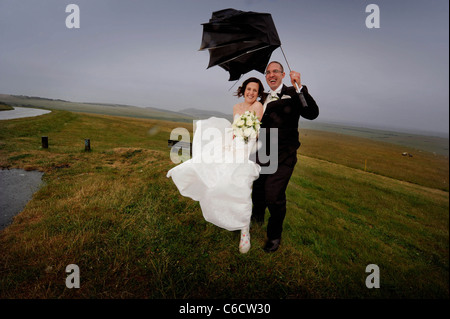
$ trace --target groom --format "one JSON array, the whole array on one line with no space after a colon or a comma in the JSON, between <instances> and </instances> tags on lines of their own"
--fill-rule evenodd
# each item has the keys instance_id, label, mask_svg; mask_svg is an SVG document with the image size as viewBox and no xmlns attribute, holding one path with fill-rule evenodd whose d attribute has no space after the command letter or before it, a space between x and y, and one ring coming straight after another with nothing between
<instances>
[{"instance_id":1,"label":"groom","mask_svg":"<svg viewBox=\"0 0 450 319\"><path fill-rule=\"evenodd\" d=\"M293 71L289 72L292 85L298 84L298 88L285 86L282 82L285 75L283 67L279 62L273 61L267 65L265 75L270 91L267 95L263 106L264 110L261 127L266 129L266 141L270 140L270 128L278 128L278 138L275 142L278 146L278 160L276 173L268 174L263 174L254 182L252 196L253 206L252 219L261 224L264 220L265 209L269 208L270 216L267 227L267 241L264 247L265 252L273 252L277 250L280 244L283 223L286 213L286 189L297 161L297 150L300 146L298 130L298 124L300 116L310 120L317 118L319 110L317 105L305 86L301 86L300 73ZM255 161L262 166L268 166L270 163L261 163L257 153ZM271 145L267 142L266 151Z\"/></svg>"}]
</instances>

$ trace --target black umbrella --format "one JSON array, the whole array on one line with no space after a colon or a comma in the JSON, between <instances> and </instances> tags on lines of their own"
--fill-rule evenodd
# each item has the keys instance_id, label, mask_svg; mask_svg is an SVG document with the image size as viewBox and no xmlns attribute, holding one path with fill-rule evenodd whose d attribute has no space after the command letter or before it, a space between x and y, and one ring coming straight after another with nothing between
<instances>
[{"instance_id":1,"label":"black umbrella","mask_svg":"<svg viewBox=\"0 0 450 319\"><path fill-rule=\"evenodd\" d=\"M253 70L264 73L272 52L281 45L274 23L270 14L266 13L246 12L233 9L226 9L220 11L214 12L209 22L203 24L203 31L202 42L200 50L208 49L210 54L209 68L213 66L218 65L230 73L230 81L238 80L241 75Z\"/></svg>"}]
</instances>

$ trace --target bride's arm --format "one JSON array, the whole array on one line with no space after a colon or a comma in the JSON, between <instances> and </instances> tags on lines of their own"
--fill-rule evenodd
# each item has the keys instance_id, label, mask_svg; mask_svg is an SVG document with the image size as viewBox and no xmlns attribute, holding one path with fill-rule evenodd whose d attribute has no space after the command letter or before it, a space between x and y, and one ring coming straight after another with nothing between
<instances>
[{"instance_id":1,"label":"bride's arm","mask_svg":"<svg viewBox=\"0 0 450 319\"><path fill-rule=\"evenodd\" d=\"M240 114L238 112L238 108L239 104L235 104L233 108L233 121L236 115L236 114Z\"/></svg>"}]
</instances>

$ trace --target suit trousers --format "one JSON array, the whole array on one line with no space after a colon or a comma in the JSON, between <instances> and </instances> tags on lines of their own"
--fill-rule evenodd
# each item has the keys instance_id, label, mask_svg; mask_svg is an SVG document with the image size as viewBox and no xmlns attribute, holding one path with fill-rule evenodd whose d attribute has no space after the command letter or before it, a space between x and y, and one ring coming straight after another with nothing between
<instances>
[{"instance_id":1,"label":"suit trousers","mask_svg":"<svg viewBox=\"0 0 450 319\"><path fill-rule=\"evenodd\" d=\"M253 203L252 218L257 221L263 221L266 208L268 208L270 215L267 227L267 236L269 240L281 238L283 223L286 213L286 190L297 160L296 153L292 154L294 155L288 157L283 163L279 163L276 173L270 174L261 174L257 180L253 183L252 198Z\"/></svg>"}]
</instances>

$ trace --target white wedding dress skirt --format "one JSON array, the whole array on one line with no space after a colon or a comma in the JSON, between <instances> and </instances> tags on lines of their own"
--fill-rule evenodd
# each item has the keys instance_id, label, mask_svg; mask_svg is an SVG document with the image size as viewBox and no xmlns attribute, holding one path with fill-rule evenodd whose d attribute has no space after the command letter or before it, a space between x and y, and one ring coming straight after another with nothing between
<instances>
[{"instance_id":1,"label":"white wedding dress skirt","mask_svg":"<svg viewBox=\"0 0 450 319\"><path fill-rule=\"evenodd\" d=\"M197 121L194 130L194 136L192 146L192 158L169 170L166 177L171 177L181 194L199 202L205 220L230 231L239 230L249 226L252 209L251 191L253 182L258 178L261 169L259 165L249 159L250 154L256 150L256 139L249 140L248 144L238 138L233 138L231 123L225 119L212 117L206 120Z\"/></svg>"}]
</instances>

